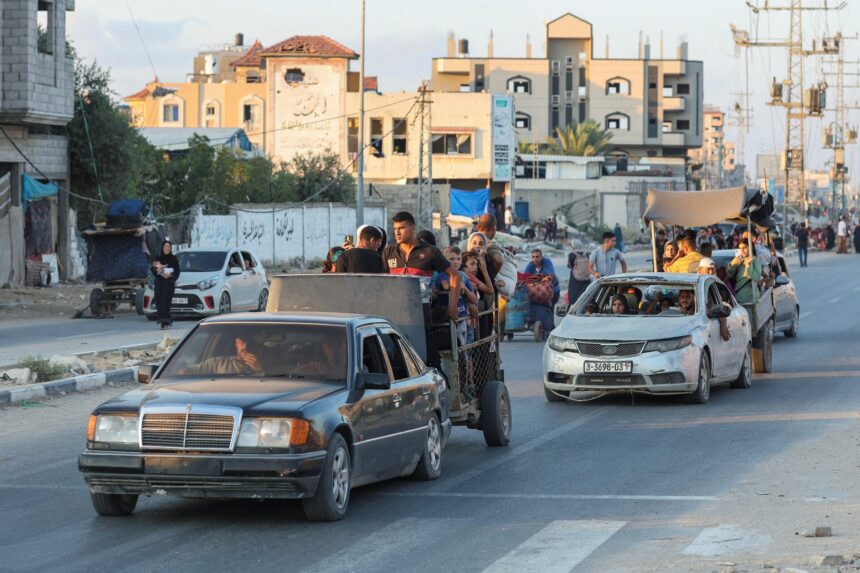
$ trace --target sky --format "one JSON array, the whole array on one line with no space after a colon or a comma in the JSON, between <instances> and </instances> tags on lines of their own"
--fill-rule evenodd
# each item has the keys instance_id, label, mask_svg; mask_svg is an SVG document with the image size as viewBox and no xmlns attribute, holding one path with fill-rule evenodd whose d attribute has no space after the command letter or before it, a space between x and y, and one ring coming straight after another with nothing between
<instances>
[{"instance_id":1,"label":"sky","mask_svg":"<svg viewBox=\"0 0 860 573\"><path fill-rule=\"evenodd\" d=\"M485 55L491 29L494 36L495 56L524 57L526 35L530 35L535 57L544 55L545 23L569 11L593 24L595 57L603 57L608 35L611 57L637 57L640 30L651 41L653 57L658 57L661 34L666 57L672 57L681 38L689 41L689 58L705 62L705 102L728 110L748 84L751 93L752 125L746 137L746 163L754 170L756 153L777 153L784 143L784 109L765 106L771 77L783 78L786 58L784 49L750 49L747 84L744 55L736 56L729 25L758 32L761 38L784 36L788 29L786 16L760 16L754 20L743 0L613 0L595 1L525 0L366 0L366 74L378 76L382 92L415 91L421 80L430 77L432 57L445 56L448 32L469 40L472 56ZM235 33L243 32L247 46L258 38L266 46L297 34L325 34L358 52L360 37L360 0L82 0L67 16L67 34L82 57L110 68L115 92L120 96L132 94L157 75L161 81L183 81L192 68L192 59L201 48L232 42ZM844 23L852 21L852 6L827 19L815 12L803 20L806 38L840 31L852 35L856 30L844 30ZM821 148L821 121L806 121L807 166L821 169L833 153ZM825 66L810 59L805 69L805 84L817 82ZM850 146L847 153L852 172L858 168L858 153ZM130 7L152 61L151 66L130 16ZM857 59L860 41L852 41L846 59ZM853 103L858 99L858 90L847 90L846 99ZM859 123L856 109L847 115L850 124ZM737 129L729 127L726 138L737 141ZM860 7L854 6L853 14L860 14ZM827 97L835 99L835 89Z\"/></svg>"}]
</instances>

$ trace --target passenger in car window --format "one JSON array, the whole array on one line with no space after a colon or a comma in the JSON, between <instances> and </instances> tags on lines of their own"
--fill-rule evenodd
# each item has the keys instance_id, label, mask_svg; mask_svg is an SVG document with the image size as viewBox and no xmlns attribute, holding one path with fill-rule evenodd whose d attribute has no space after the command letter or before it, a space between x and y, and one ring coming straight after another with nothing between
<instances>
[{"instance_id":1,"label":"passenger in car window","mask_svg":"<svg viewBox=\"0 0 860 573\"><path fill-rule=\"evenodd\" d=\"M251 374L260 375L263 371L256 346L243 338L237 337L235 341L235 356L214 356L196 364L180 369L178 375L210 374L242 374L247 375Z\"/></svg>"}]
</instances>

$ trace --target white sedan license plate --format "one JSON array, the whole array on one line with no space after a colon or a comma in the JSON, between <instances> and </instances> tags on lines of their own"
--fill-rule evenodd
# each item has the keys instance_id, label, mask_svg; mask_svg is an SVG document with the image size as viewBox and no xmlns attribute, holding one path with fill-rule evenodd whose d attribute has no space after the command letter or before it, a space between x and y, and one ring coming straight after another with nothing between
<instances>
[{"instance_id":1,"label":"white sedan license plate","mask_svg":"<svg viewBox=\"0 0 860 573\"><path fill-rule=\"evenodd\" d=\"M171 303L175 305L184 304L188 304L188 298L186 297L173 297L171 301Z\"/></svg>"},{"instance_id":2,"label":"white sedan license plate","mask_svg":"<svg viewBox=\"0 0 860 573\"><path fill-rule=\"evenodd\" d=\"M584 369L585 373L632 373L632 362L628 361L624 362L608 362L586 361L584 365Z\"/></svg>"}]
</instances>

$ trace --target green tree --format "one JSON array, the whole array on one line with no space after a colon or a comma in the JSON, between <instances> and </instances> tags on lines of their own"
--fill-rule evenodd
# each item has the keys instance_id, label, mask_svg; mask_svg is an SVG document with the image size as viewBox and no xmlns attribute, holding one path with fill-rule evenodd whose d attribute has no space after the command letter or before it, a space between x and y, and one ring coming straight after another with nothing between
<instances>
[{"instance_id":1,"label":"green tree","mask_svg":"<svg viewBox=\"0 0 860 573\"><path fill-rule=\"evenodd\" d=\"M600 156L609 152L612 148L611 140L612 134L600 128L599 124L593 120L589 120L576 124L570 124L562 128L556 128L556 138L550 138L547 142L550 152L560 155L575 156Z\"/></svg>"},{"instance_id":2,"label":"green tree","mask_svg":"<svg viewBox=\"0 0 860 573\"><path fill-rule=\"evenodd\" d=\"M353 203L355 195L355 179L350 171L344 168L338 155L332 152L299 155L292 159L286 166L286 170L293 176L298 200L308 200L320 202L334 202Z\"/></svg>"}]
</instances>

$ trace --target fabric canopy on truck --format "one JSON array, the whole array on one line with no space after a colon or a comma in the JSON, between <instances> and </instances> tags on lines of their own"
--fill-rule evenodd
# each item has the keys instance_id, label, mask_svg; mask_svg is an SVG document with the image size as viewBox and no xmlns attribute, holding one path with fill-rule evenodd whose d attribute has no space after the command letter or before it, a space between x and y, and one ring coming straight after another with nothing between
<instances>
[{"instance_id":1,"label":"fabric canopy on truck","mask_svg":"<svg viewBox=\"0 0 860 573\"><path fill-rule=\"evenodd\" d=\"M643 218L647 224L651 222L688 227L700 227L739 217L743 211L746 203L746 194L743 186L725 189L704 191L656 191L649 188L646 203L646 207Z\"/></svg>"}]
</instances>

